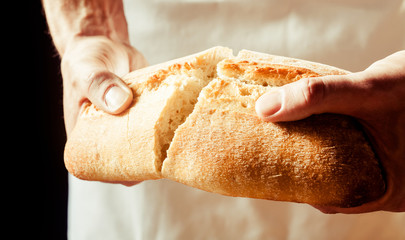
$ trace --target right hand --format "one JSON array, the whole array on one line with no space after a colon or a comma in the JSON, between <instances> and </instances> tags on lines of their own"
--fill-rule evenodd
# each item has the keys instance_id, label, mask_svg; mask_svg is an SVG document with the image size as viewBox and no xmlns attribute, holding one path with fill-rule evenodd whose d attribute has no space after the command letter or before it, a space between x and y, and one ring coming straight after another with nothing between
<instances>
[{"instance_id":1,"label":"right hand","mask_svg":"<svg viewBox=\"0 0 405 240\"><path fill-rule=\"evenodd\" d=\"M133 98L131 89L119 77L132 71L146 66L147 64L144 58L137 50L130 46L128 31L128 27L125 16L123 2L115 0L106 0L102 1L94 0L42 0L44 10L51 35L56 48L62 58L61 69L63 80L63 98L65 127L68 138L74 128L83 103L90 102L100 109L111 114L118 114L125 110L131 103ZM121 183L127 185L134 185L126 183Z\"/></svg>"},{"instance_id":2,"label":"right hand","mask_svg":"<svg viewBox=\"0 0 405 240\"><path fill-rule=\"evenodd\" d=\"M131 103L133 99L132 90L118 77L135 70L147 66L146 60L137 50L127 44L113 41L105 37L96 36L94 37L80 37L76 38L70 42L62 58L61 67L63 82L64 95L63 100L65 125L68 138L75 125L80 112L81 107L85 102L89 101L102 110L111 114L118 114L125 110ZM108 182L122 184L126 186L132 186L140 182Z\"/></svg>"},{"instance_id":3,"label":"right hand","mask_svg":"<svg viewBox=\"0 0 405 240\"><path fill-rule=\"evenodd\" d=\"M131 89L120 79L120 77L134 70L147 66L146 60L137 50L125 43L116 42L106 37L100 36L92 36L88 37L75 37L70 41L62 58L61 67L63 82L64 95L63 100L65 125L68 138L75 125L82 105L88 100L101 110L111 114L118 114L125 110L130 104L133 98Z\"/></svg>"}]
</instances>

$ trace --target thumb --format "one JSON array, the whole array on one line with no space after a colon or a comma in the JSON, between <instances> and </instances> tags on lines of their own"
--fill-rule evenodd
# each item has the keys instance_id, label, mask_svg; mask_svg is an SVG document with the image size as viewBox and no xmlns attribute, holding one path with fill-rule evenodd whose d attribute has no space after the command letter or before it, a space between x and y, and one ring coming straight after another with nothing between
<instances>
[{"instance_id":1,"label":"thumb","mask_svg":"<svg viewBox=\"0 0 405 240\"><path fill-rule=\"evenodd\" d=\"M104 37L78 37L70 40L62 57L61 65L62 75L64 83L64 91L67 96L64 104L64 108L71 108L75 111L67 110L68 113L73 115L72 118L77 117L76 110L77 103L81 104L87 99L100 109L108 113L117 114L123 111L132 101L132 91L126 85L115 73L120 75L128 73L131 69L130 67L132 62L137 62L138 58L132 56L138 56L137 51L124 44L118 43Z\"/></svg>"},{"instance_id":2,"label":"thumb","mask_svg":"<svg viewBox=\"0 0 405 240\"><path fill-rule=\"evenodd\" d=\"M87 96L90 101L97 107L109 113L114 114L118 114L125 110L132 102L133 96L131 89L116 75L108 71L98 71L91 73L88 79L88 89Z\"/></svg>"},{"instance_id":3,"label":"thumb","mask_svg":"<svg viewBox=\"0 0 405 240\"><path fill-rule=\"evenodd\" d=\"M327 76L314 78L306 78L271 90L260 97L256 103L256 112L261 118L267 121L278 122L299 120L310 116L314 114L327 113L336 113L354 116L356 112L360 107L359 103L364 94L361 82L355 80L360 78L357 72L352 74Z\"/></svg>"}]
</instances>

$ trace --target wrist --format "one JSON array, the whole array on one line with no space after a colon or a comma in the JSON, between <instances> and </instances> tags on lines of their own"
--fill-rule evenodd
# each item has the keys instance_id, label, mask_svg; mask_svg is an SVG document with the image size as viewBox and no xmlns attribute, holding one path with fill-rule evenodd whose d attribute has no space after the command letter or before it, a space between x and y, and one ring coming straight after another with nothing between
<instances>
[{"instance_id":1,"label":"wrist","mask_svg":"<svg viewBox=\"0 0 405 240\"><path fill-rule=\"evenodd\" d=\"M122 1L113 1L104 1L101 5L100 1L91 2L93 6L88 6L84 9L82 9L81 18L77 26L72 32L73 37L80 36L80 37L97 36L103 36L115 41L125 42L129 42L128 37L127 24L123 9Z\"/></svg>"},{"instance_id":2,"label":"wrist","mask_svg":"<svg viewBox=\"0 0 405 240\"><path fill-rule=\"evenodd\" d=\"M76 0L43 0L44 9L52 38L57 49L60 55L63 55L68 44L75 38L80 37L102 36L112 40L129 44L127 25L123 9L122 1L111 0L103 1L92 0L88 1Z\"/></svg>"}]
</instances>

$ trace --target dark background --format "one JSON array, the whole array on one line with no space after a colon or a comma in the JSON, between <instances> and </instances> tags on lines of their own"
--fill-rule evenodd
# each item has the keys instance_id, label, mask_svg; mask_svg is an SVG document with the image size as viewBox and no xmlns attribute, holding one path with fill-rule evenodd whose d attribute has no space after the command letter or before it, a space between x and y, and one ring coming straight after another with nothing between
<instances>
[{"instance_id":1,"label":"dark background","mask_svg":"<svg viewBox=\"0 0 405 240\"><path fill-rule=\"evenodd\" d=\"M23 44L18 44L18 54L14 54L10 60L17 69L15 75L20 77L12 84L23 91L24 95L22 103L32 114L21 116L24 121L23 130L25 139L33 149L28 151L30 158L23 158L27 163L25 168L31 173L28 178L20 188L34 190L31 194L24 193L25 198L29 198L30 202L20 198L28 208L24 215L16 220L18 225L24 224L24 217L32 218L25 229L30 229L30 235L36 239L47 239L58 240L67 239L67 183L68 175L63 162L63 151L66 138L63 119L62 94L62 80L60 72L60 60L51 40L40 0L21 1L18 9L24 8L21 15L24 19L13 27L11 34L22 40ZM25 227L19 230L24 231Z\"/></svg>"}]
</instances>

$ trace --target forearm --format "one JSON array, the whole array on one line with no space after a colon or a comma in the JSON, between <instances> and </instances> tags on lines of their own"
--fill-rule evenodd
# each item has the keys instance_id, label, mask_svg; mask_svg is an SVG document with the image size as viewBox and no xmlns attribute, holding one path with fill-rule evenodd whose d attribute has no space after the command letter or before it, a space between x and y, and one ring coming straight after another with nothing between
<instances>
[{"instance_id":1,"label":"forearm","mask_svg":"<svg viewBox=\"0 0 405 240\"><path fill-rule=\"evenodd\" d=\"M74 37L83 36L104 36L116 41L127 43L129 43L127 25L123 9L123 4L121 0L107 0L103 1L95 0L43 0L43 5L51 35L55 45L60 55L63 55L68 44Z\"/></svg>"}]
</instances>

